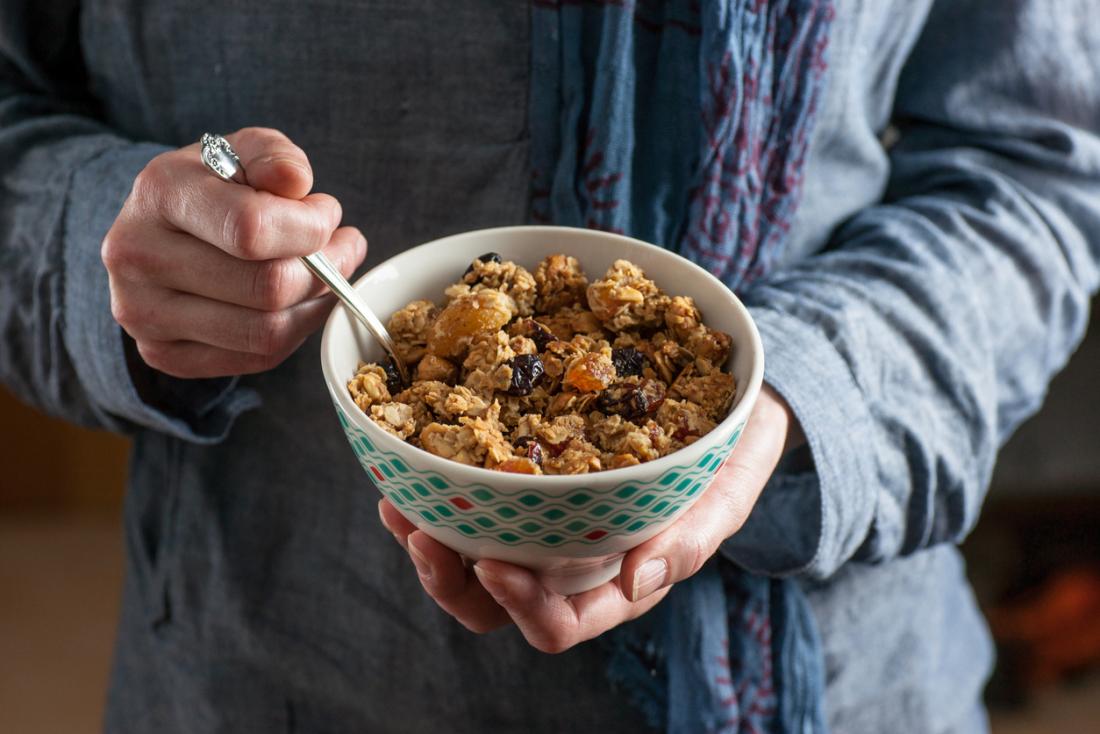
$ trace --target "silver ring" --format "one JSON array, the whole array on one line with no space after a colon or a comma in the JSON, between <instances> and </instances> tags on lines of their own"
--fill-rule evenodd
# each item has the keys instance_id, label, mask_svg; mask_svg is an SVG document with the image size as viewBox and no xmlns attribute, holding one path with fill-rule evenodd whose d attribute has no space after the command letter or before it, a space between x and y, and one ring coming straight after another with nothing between
<instances>
[{"instance_id":1,"label":"silver ring","mask_svg":"<svg viewBox=\"0 0 1100 734\"><path fill-rule=\"evenodd\" d=\"M202 161L205 167L224 180L243 184L247 183L244 170L239 157L229 142L220 135L204 133L200 140Z\"/></svg>"}]
</instances>

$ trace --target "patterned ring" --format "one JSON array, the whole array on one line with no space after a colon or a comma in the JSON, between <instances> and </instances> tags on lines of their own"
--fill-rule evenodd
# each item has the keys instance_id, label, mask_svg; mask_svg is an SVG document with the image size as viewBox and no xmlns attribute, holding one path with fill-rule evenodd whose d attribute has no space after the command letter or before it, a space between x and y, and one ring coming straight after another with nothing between
<instances>
[{"instance_id":1,"label":"patterned ring","mask_svg":"<svg viewBox=\"0 0 1100 734\"><path fill-rule=\"evenodd\" d=\"M239 157L229 142L222 136L208 133L204 133L200 141L202 162L208 169L224 180L245 184L244 175L244 170Z\"/></svg>"}]
</instances>

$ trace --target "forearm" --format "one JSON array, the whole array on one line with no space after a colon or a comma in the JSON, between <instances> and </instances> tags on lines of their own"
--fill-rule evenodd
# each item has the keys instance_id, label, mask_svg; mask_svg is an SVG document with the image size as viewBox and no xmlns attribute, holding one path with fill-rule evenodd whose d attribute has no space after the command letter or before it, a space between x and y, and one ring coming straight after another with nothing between
<instances>
[{"instance_id":1,"label":"forearm","mask_svg":"<svg viewBox=\"0 0 1100 734\"><path fill-rule=\"evenodd\" d=\"M0 271L0 379L23 399L47 411L78 423L120 430L142 425L193 440L214 440L222 435L241 405L255 405L255 396L238 396L227 405L214 406L213 401L228 385L193 385L194 394L182 399L178 390L165 392L155 404L137 394L126 358L121 330L112 318L106 272L100 259L100 243L129 193L134 177L164 146L129 142L94 117L94 104L67 82L53 78L55 60L38 58L41 46L31 42L42 30L30 27L37 16L17 3L0 10L3 42L0 46L0 158L6 162L0 181L0 251L4 266ZM57 49L57 58L67 58L67 53Z\"/></svg>"},{"instance_id":2,"label":"forearm","mask_svg":"<svg viewBox=\"0 0 1100 734\"><path fill-rule=\"evenodd\" d=\"M892 177L886 201L857 215L836 233L828 252L772 275L746 296L764 336L770 381L787 400L805 431L814 461L811 472L781 474L764 493L744 532L727 543L726 552L738 562L762 570L827 576L848 559L879 561L943 542L958 542L976 521L998 448L1018 423L1037 409L1050 379L1070 355L1083 334L1100 257L1100 144L1093 130L1100 106L1095 88L1085 97L1057 70L1093 65L1089 73L1100 80L1095 60L1052 31L1027 22L1037 5L1019 0L998 9L967 2L937 15L900 88L898 114L905 121L904 138L892 153ZM964 28L981 23L1001 45L994 49L970 49ZM1037 55L1046 65L1040 106L1024 73L1032 74Z\"/></svg>"}]
</instances>

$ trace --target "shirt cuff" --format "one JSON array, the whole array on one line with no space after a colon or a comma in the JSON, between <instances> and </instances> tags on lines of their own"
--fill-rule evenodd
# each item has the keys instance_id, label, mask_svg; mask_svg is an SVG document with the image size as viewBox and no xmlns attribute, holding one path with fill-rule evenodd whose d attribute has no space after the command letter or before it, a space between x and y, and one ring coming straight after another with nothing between
<instances>
[{"instance_id":1,"label":"shirt cuff","mask_svg":"<svg viewBox=\"0 0 1100 734\"><path fill-rule=\"evenodd\" d=\"M134 179L151 159L167 149L153 144L137 144L109 149L80 166L72 177L64 223L63 243L64 273L62 334L82 387L104 425L123 432L136 426L155 430L195 443L214 443L224 438L238 415L261 404L257 392L239 386L239 378L183 380L152 370L140 360L112 315L107 274L100 257L101 243L130 191Z\"/></svg>"},{"instance_id":2,"label":"shirt cuff","mask_svg":"<svg viewBox=\"0 0 1100 734\"><path fill-rule=\"evenodd\" d=\"M743 527L722 545L721 551L726 558L751 571L772 575L800 574L815 578L828 577L857 550L868 530L874 508L876 471L872 459L872 417L848 366L824 333L795 317L769 308L749 307L762 339L765 353L765 380L785 399L801 425L813 460L811 469L797 472L782 467L772 476Z\"/></svg>"}]
</instances>

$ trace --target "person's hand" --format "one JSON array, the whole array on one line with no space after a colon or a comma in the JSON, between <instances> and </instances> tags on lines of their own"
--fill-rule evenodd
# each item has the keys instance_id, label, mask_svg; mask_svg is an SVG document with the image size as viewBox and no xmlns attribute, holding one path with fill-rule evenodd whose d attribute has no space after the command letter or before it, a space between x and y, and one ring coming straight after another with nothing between
<instances>
[{"instance_id":1,"label":"person's hand","mask_svg":"<svg viewBox=\"0 0 1100 734\"><path fill-rule=\"evenodd\" d=\"M192 378L226 376L265 371L283 362L322 322L336 301L296 257L323 250L346 277L364 260L368 243L354 227L340 227L341 205L329 194L309 193L313 185L312 169L303 151L274 129L246 128L228 136L248 174L249 186L226 182L207 171L201 162L198 144L159 155L137 177L127 201L103 242L101 254L109 275L112 313L124 330L135 340L139 355L149 366L176 377Z\"/></svg>"},{"instance_id":2,"label":"person's hand","mask_svg":"<svg viewBox=\"0 0 1100 734\"><path fill-rule=\"evenodd\" d=\"M765 384L739 444L699 500L668 529L626 554L619 577L597 588L572 597L563 597L543 587L532 572L506 562L483 560L467 570L460 556L412 526L386 498L378 504L382 523L409 552L424 590L447 612L473 632L484 633L513 622L533 647L548 653L560 652L647 612L667 594L669 586L698 572L723 541L740 529L784 451L802 440L797 423L783 399Z\"/></svg>"}]
</instances>

